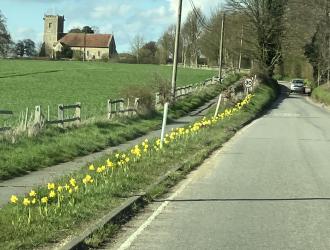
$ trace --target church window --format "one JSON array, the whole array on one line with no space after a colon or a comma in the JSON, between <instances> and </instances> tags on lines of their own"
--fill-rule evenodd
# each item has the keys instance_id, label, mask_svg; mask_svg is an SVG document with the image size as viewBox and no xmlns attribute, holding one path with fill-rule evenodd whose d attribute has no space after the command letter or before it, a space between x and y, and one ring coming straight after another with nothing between
<instances>
[{"instance_id":1,"label":"church window","mask_svg":"<svg viewBox=\"0 0 330 250\"><path fill-rule=\"evenodd\" d=\"M49 30L52 26L52 23L49 23Z\"/></svg>"},{"instance_id":2,"label":"church window","mask_svg":"<svg viewBox=\"0 0 330 250\"><path fill-rule=\"evenodd\" d=\"M102 52L98 51L98 57L100 57L101 53Z\"/></svg>"}]
</instances>

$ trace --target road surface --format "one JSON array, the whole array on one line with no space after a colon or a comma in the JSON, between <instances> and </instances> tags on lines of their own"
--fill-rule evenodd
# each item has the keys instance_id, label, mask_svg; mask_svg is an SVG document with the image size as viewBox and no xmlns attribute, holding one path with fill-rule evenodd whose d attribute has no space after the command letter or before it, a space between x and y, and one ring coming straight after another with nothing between
<instances>
[{"instance_id":1,"label":"road surface","mask_svg":"<svg viewBox=\"0 0 330 250\"><path fill-rule=\"evenodd\" d=\"M216 152L197 170L192 173L171 192L166 199L153 202L146 210L126 225L123 231L113 243L102 247L107 249L210 249L330 249L330 113L309 103L304 96L292 95L287 98L281 98L269 112L242 130L220 150Z\"/></svg>"}]
</instances>

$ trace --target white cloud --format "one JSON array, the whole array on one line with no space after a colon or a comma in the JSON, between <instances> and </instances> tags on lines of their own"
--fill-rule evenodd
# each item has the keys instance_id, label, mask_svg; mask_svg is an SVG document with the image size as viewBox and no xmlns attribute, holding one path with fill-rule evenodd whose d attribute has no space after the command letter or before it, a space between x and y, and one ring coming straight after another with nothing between
<instances>
[{"instance_id":1,"label":"white cloud","mask_svg":"<svg viewBox=\"0 0 330 250\"><path fill-rule=\"evenodd\" d=\"M115 16L124 16L129 14L133 8L131 5L125 4L118 4L110 3L112 4L104 5L99 5L93 8L93 10L90 15L91 15L91 17L96 19L107 18Z\"/></svg>"},{"instance_id":2,"label":"white cloud","mask_svg":"<svg viewBox=\"0 0 330 250\"><path fill-rule=\"evenodd\" d=\"M209 15L211 11L223 6L225 1L225 0L195 0L191 1L193 2L196 8L200 8L202 10L203 14L207 16ZM183 1L182 14L182 20L184 20L192 9L192 7L189 0L185 0L187 1ZM177 16L178 6L179 0L167 0L169 3L170 9L173 16Z\"/></svg>"}]
</instances>

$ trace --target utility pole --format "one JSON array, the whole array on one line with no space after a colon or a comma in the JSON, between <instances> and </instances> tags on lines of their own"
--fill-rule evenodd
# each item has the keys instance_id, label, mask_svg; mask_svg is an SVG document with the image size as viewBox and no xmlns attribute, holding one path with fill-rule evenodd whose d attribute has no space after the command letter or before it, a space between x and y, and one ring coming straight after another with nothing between
<instances>
[{"instance_id":1,"label":"utility pole","mask_svg":"<svg viewBox=\"0 0 330 250\"><path fill-rule=\"evenodd\" d=\"M177 23L176 28L175 47L174 58L173 63L172 82L171 81L172 88L171 93L172 91L172 102L175 102L176 96L176 83L177 75L178 57L179 47L180 35L181 23L182 5L182 0L179 0L178 9Z\"/></svg>"},{"instance_id":2,"label":"utility pole","mask_svg":"<svg viewBox=\"0 0 330 250\"><path fill-rule=\"evenodd\" d=\"M244 27L242 23L241 37L240 46L239 62L238 69L239 74L241 70L242 55L243 41L244 31Z\"/></svg>"},{"instance_id":3,"label":"utility pole","mask_svg":"<svg viewBox=\"0 0 330 250\"><path fill-rule=\"evenodd\" d=\"M83 63L86 59L86 30L84 33L84 46L83 59Z\"/></svg>"},{"instance_id":4,"label":"utility pole","mask_svg":"<svg viewBox=\"0 0 330 250\"><path fill-rule=\"evenodd\" d=\"M219 73L218 75L220 83L221 83L222 73L223 55L223 51L224 37L224 33L225 17L225 12L223 12L222 19L221 34L220 41L219 58Z\"/></svg>"},{"instance_id":5,"label":"utility pole","mask_svg":"<svg viewBox=\"0 0 330 250\"><path fill-rule=\"evenodd\" d=\"M328 58L327 75L327 84L330 85L330 13L329 4L329 0L327 2L327 31L328 53Z\"/></svg>"}]
</instances>

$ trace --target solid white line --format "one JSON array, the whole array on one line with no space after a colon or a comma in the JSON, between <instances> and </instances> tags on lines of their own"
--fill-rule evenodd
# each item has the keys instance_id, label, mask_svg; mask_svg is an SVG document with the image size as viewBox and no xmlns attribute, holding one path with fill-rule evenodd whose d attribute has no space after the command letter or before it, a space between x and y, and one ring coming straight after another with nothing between
<instances>
[{"instance_id":1,"label":"solid white line","mask_svg":"<svg viewBox=\"0 0 330 250\"><path fill-rule=\"evenodd\" d=\"M151 216L125 241L118 249L119 250L123 250L128 249L137 238L153 221L166 207L169 203L169 201L164 201ZM189 178L184 182L176 192L171 195L168 199L171 200L173 199L183 191L192 180L194 178Z\"/></svg>"}]
</instances>

